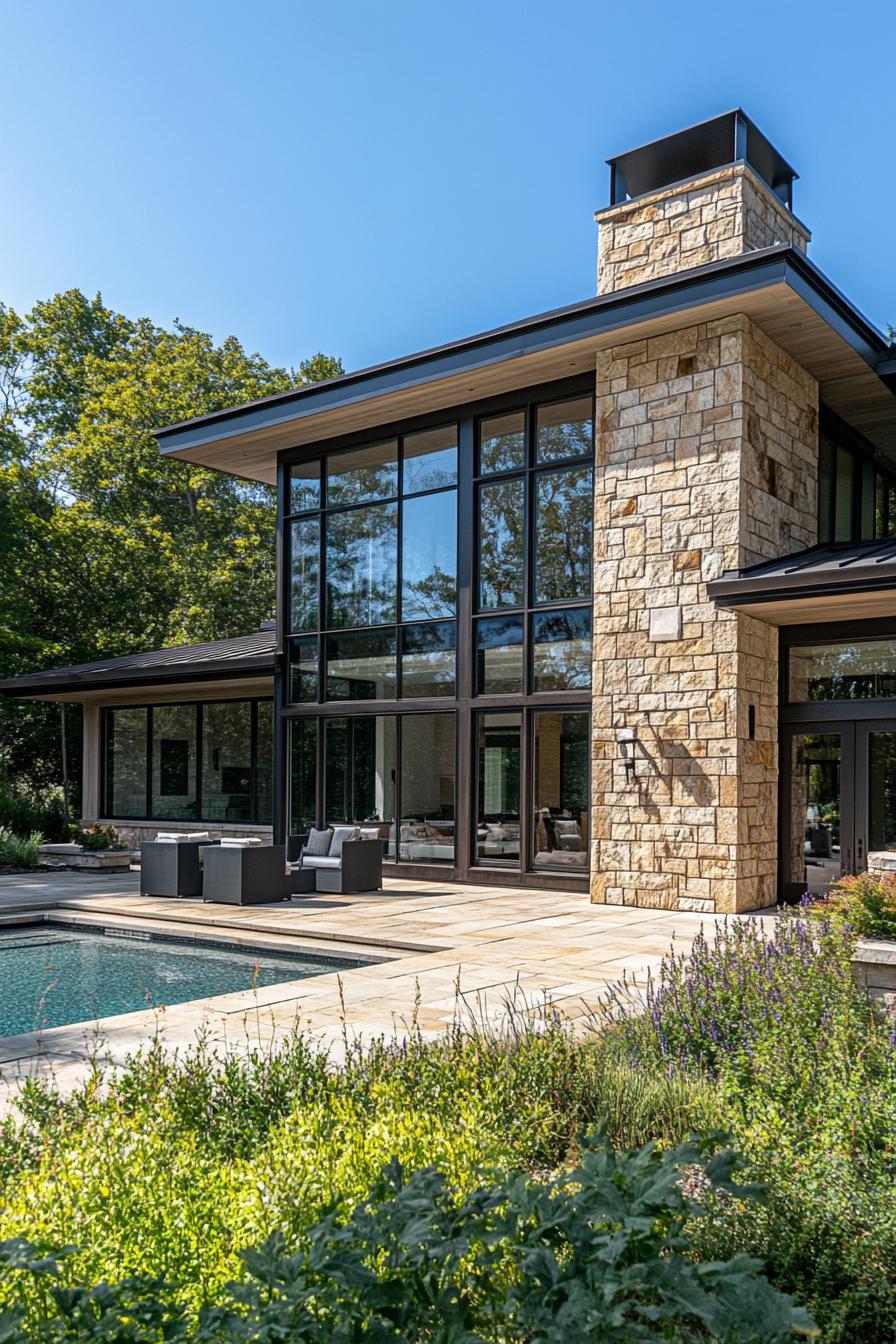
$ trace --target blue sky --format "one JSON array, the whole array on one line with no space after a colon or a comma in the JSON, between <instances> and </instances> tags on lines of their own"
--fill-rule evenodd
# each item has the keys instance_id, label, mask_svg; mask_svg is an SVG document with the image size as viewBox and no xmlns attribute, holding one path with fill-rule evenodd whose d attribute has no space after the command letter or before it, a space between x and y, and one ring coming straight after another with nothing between
<instances>
[{"instance_id":1,"label":"blue sky","mask_svg":"<svg viewBox=\"0 0 896 1344\"><path fill-rule=\"evenodd\" d=\"M810 256L877 325L896 324L896 183L892 123L896 7L891 3L670 3L592 0L343 0L339 5L277 0L0 0L3 53L0 104L5 134L0 216L0 299L22 310L57 290L77 286L129 314L168 323L176 317L223 337L231 333L275 363L291 364L320 348L357 368L591 295L594 291L595 209L607 202L607 156L741 104L799 172L794 208L815 234Z\"/></svg>"}]
</instances>

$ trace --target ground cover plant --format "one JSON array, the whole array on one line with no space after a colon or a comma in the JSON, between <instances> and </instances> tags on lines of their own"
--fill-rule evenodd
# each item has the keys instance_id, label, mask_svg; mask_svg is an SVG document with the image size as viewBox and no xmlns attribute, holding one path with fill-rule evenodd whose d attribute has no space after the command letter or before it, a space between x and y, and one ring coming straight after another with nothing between
<instances>
[{"instance_id":1,"label":"ground cover plant","mask_svg":"<svg viewBox=\"0 0 896 1344\"><path fill-rule=\"evenodd\" d=\"M24 835L16 834L10 827L0 826L0 865L7 865L17 868L30 868L36 866L38 859L38 851L43 838L39 832Z\"/></svg>"},{"instance_id":2,"label":"ground cover plant","mask_svg":"<svg viewBox=\"0 0 896 1344\"><path fill-rule=\"evenodd\" d=\"M0 1305L26 1313L8 1339L173 1338L203 1328L209 1340L298 1338L458 1339L548 1339L561 1318L570 1339L773 1339L814 1317L826 1344L888 1344L896 1338L896 1097L892 1024L851 979L852 936L842 923L800 918L721 925L712 939L698 939L689 958L669 956L643 1008L619 995L589 1036L576 1039L548 1009L537 1020L512 1012L501 1035L484 1024L458 1025L443 1040L426 1042L412 1030L404 1041L351 1050L337 1070L298 1033L281 1046L223 1060L203 1047L176 1060L154 1046L105 1083L98 1075L68 1100L43 1085L26 1089L19 1114L0 1129L1 1231L8 1268L0 1285ZM690 1265L701 1288L721 1299L762 1273L808 1315L774 1297L767 1324L746 1335L688 1314L695 1300L682 1278L676 1315L650 1317L666 1290L651 1277L647 1297L633 1283L665 1268L670 1255ZM661 1241L634 1245L627 1237L639 1219L630 1182L639 1163L664 1181L673 1167L683 1203L646 1220ZM616 1248L630 1276L625 1335L571 1329L574 1279L579 1310L611 1312L603 1278ZM601 1253L563 1220L591 1210L581 1165L619 1162L614 1178L602 1177ZM730 1142L744 1157L740 1179L766 1193L734 1192L700 1170ZM114 1316L127 1298L145 1333L115 1334ZM66 1245L57 1280L47 1268L15 1269ZM700 1267L722 1262L727 1288ZM606 1222L609 1188L617 1191L616 1222ZM613 1155L655 1139L649 1155ZM694 1133L705 1135L694 1150L676 1150ZM103 1336L89 1322L109 1309ZM432 1324L450 1298L442 1335ZM553 1298L538 1273L563 1286ZM506 1257L494 1271L495 1236Z\"/></svg>"}]
</instances>

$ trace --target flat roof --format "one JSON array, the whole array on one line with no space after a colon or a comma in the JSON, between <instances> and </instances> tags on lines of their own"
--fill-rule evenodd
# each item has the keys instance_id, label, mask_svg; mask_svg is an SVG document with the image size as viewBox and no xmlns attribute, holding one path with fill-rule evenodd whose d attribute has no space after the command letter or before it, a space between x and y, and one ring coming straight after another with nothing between
<instances>
[{"instance_id":1,"label":"flat roof","mask_svg":"<svg viewBox=\"0 0 896 1344\"><path fill-rule=\"evenodd\" d=\"M223 411L209 414L154 431L160 452L255 480L275 481L277 452L508 391L594 369L596 351L620 342L620 333L631 331L633 339L677 329L687 315L695 322L744 311L822 383L824 399L851 424L853 408L865 407L865 422L854 425L896 461L896 419L892 393L876 372L878 363L894 353L883 335L840 293L801 251L780 244L553 310L457 341Z\"/></svg>"},{"instance_id":2,"label":"flat roof","mask_svg":"<svg viewBox=\"0 0 896 1344\"><path fill-rule=\"evenodd\" d=\"M12 697L30 698L62 692L67 694L127 686L146 687L177 682L274 675L277 638L275 629L264 629L249 635L199 644L177 646L60 668L53 668L0 681L0 694Z\"/></svg>"}]
</instances>

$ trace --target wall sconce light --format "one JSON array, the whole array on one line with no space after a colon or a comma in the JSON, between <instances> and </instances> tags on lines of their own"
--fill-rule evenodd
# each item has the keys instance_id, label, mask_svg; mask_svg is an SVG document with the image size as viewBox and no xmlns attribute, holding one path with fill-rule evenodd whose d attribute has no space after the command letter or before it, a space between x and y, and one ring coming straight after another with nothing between
<instances>
[{"instance_id":1,"label":"wall sconce light","mask_svg":"<svg viewBox=\"0 0 896 1344\"><path fill-rule=\"evenodd\" d=\"M621 727L616 730L616 738L623 761L624 766L629 782L633 779L635 772L635 751L637 739L637 733L635 727Z\"/></svg>"}]
</instances>

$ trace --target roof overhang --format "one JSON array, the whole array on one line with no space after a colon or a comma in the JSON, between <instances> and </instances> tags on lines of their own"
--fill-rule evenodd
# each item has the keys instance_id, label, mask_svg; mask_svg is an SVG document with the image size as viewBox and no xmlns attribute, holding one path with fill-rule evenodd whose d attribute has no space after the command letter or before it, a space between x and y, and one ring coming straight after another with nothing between
<instances>
[{"instance_id":1,"label":"roof overhang","mask_svg":"<svg viewBox=\"0 0 896 1344\"><path fill-rule=\"evenodd\" d=\"M877 368L893 358L886 340L799 250L780 245L596 298L409 357L156 431L161 453L253 480L274 483L278 452L290 449L592 370L597 352L622 342L664 334L686 325L743 313L752 320L820 382L822 400L896 465L896 400Z\"/></svg>"},{"instance_id":2,"label":"roof overhang","mask_svg":"<svg viewBox=\"0 0 896 1344\"><path fill-rule=\"evenodd\" d=\"M770 624L783 625L845 621L896 616L896 541L890 540L814 546L778 560L763 562L738 572L727 573L707 585L709 595L718 608L741 610Z\"/></svg>"}]
</instances>

